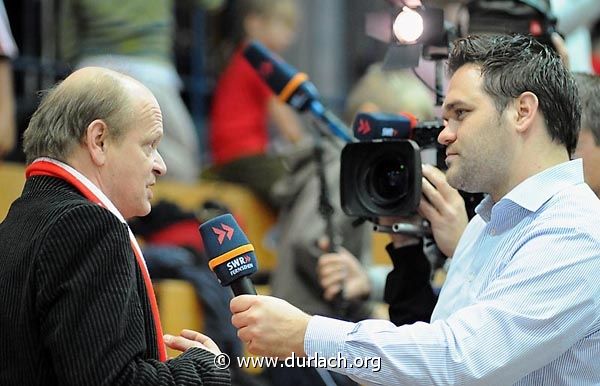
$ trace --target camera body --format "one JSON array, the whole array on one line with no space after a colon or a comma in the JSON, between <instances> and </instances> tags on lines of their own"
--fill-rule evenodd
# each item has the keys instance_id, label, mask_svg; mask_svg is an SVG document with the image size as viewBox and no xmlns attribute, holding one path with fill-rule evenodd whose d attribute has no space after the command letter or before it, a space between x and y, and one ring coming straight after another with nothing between
<instances>
[{"instance_id":1,"label":"camera body","mask_svg":"<svg viewBox=\"0 0 600 386\"><path fill-rule=\"evenodd\" d=\"M341 193L341 206L345 213L351 216L370 218L385 216L393 216L408 215L416 211L421 197L421 182L422 178L420 148L435 146L437 137L443 128L442 121L430 121L418 123L414 117L379 113L359 113L355 119L353 126L355 136L360 142L348 144L344 147L341 157L340 187Z\"/></svg>"}]
</instances>

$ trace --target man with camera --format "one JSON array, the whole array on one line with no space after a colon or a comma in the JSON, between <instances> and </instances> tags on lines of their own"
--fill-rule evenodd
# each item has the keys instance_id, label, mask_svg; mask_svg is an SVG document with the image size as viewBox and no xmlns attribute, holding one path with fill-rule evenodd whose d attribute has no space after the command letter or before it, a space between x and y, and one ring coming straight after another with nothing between
<instances>
[{"instance_id":1,"label":"man with camera","mask_svg":"<svg viewBox=\"0 0 600 386\"><path fill-rule=\"evenodd\" d=\"M422 322L397 327L386 321L345 322L306 314L279 299L261 296L238 296L231 301L232 323L239 329L238 335L254 354L284 357L292 354L330 358L341 354L349 363L366 356L381 358L381 371L358 367L333 369L366 384L447 384L590 385L600 383L600 363L596 359L600 353L600 284L595 276L600 268L600 230L596 224L600 214L600 202L584 180L581 160L568 161L577 141L581 109L574 80L557 55L531 38L518 36L471 37L455 41L449 60L449 69L452 76L443 108L446 126L439 136L439 142L446 145L447 180L454 188L487 194L458 243L449 273L429 323Z\"/></svg>"},{"instance_id":2,"label":"man with camera","mask_svg":"<svg viewBox=\"0 0 600 386\"><path fill-rule=\"evenodd\" d=\"M396 325L429 320L437 299L431 284L431 261L436 259L435 254L427 253L423 250L423 240L415 236L394 233L392 237L394 248L387 248L395 269L388 274L385 289L385 300L389 305L389 318ZM430 223L436 244L445 256L451 256L468 221L465 215L465 203L456 190L449 186L444 176L436 167L423 167L423 195L428 198L420 201L419 214ZM576 72L575 77L578 86L582 108L582 124L577 148L573 156L583 158L585 181L600 198L600 174L594 168L600 158L600 133L593 117L600 113L596 95L600 95L600 79L596 76ZM512 13L518 14L527 8L520 18L526 19L534 15L543 16L545 27L537 40L553 48L568 68L570 62L565 42L555 30L556 21L549 12L549 3L523 3L517 8L510 2L492 4L484 2L469 2L471 19L475 24L472 31L491 33L491 28L517 28L502 22L481 19L486 13L487 7L498 7L499 16L513 18ZM319 259L318 272L326 299L332 299L343 289L345 295L361 294L370 288L370 280L354 256L343 250L337 253L327 253ZM449 11L449 18L456 21L458 10L464 8L455 2L442 3L437 6L448 5L443 12ZM420 216L413 218L380 219L388 226L394 223L421 222ZM469 196L469 218L473 216L474 205L480 202L479 195ZM361 169L360 163L365 155L349 161L349 170ZM352 190L349 194L358 194Z\"/></svg>"}]
</instances>

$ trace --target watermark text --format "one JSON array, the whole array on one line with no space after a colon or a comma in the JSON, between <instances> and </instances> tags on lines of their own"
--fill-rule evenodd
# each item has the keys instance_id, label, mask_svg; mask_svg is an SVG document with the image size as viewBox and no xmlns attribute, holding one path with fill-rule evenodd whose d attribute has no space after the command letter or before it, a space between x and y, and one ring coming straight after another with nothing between
<instances>
[{"instance_id":1,"label":"watermark text","mask_svg":"<svg viewBox=\"0 0 600 386\"><path fill-rule=\"evenodd\" d=\"M293 353L290 357L282 359L275 357L236 357L238 367L243 368L262 368L273 367L286 368L307 368L307 367L332 369L339 368L343 369L360 368L365 368L369 369L373 372L379 372L381 368L381 357L356 357L351 360L345 357L340 353L333 357L326 357L318 355L318 353L313 356L298 356ZM227 354L221 353L215 357L215 364L218 368L223 369L229 368L231 364L231 359Z\"/></svg>"}]
</instances>

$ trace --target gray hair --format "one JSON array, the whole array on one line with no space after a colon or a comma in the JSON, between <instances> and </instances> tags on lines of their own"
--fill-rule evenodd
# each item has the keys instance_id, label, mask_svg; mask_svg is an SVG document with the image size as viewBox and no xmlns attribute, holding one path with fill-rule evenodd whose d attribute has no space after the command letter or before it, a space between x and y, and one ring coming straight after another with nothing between
<instances>
[{"instance_id":1,"label":"gray hair","mask_svg":"<svg viewBox=\"0 0 600 386\"><path fill-rule=\"evenodd\" d=\"M81 144L90 123L97 119L101 119L107 124L109 137L115 140L119 139L124 132L124 126L133 119L130 112L131 98L118 74L103 71L95 73L93 77L74 80L67 80L46 91L38 108L33 115L24 134L24 149L27 165L39 157L49 157L65 161L75 146Z\"/></svg>"},{"instance_id":2,"label":"gray hair","mask_svg":"<svg viewBox=\"0 0 600 386\"><path fill-rule=\"evenodd\" d=\"M579 92L579 96L582 106L582 112L581 129L590 131L593 135L596 145L600 146L600 76L582 73L575 73L574 76Z\"/></svg>"},{"instance_id":3,"label":"gray hair","mask_svg":"<svg viewBox=\"0 0 600 386\"><path fill-rule=\"evenodd\" d=\"M346 102L344 118L350 125L364 103L373 103L383 112L393 114L404 112L411 113L419 119L432 119L434 115L434 106L433 97L423 84L412 74L405 71L384 71L380 62L371 65L351 90Z\"/></svg>"}]
</instances>

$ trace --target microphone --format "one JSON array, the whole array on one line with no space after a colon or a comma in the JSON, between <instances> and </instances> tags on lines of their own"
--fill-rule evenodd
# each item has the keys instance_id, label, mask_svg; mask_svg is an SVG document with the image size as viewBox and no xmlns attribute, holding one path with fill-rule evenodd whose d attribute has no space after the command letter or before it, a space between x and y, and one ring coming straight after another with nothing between
<instances>
[{"instance_id":1,"label":"microphone","mask_svg":"<svg viewBox=\"0 0 600 386\"><path fill-rule=\"evenodd\" d=\"M407 114L392 114L375 112L377 113L358 113L355 118L353 125L354 136L361 142L370 142L376 139L413 139L414 131L416 124L416 118Z\"/></svg>"},{"instance_id":2,"label":"microphone","mask_svg":"<svg viewBox=\"0 0 600 386\"><path fill-rule=\"evenodd\" d=\"M246 59L262 79L273 91L279 100L290 105L300 112L308 111L316 118L327 125L333 134L347 142L354 142L348 128L333 113L326 109L320 101L319 93L313 83L308 80L308 75L299 71L268 50L265 46L254 40L245 47L243 54Z\"/></svg>"},{"instance_id":3,"label":"microphone","mask_svg":"<svg viewBox=\"0 0 600 386\"><path fill-rule=\"evenodd\" d=\"M200 225L199 230L209 261L209 267L214 273L222 286L230 286L235 296L244 294L257 295L256 291L249 276L257 272L258 268L254 248L231 214L225 214L214 218Z\"/></svg>"}]
</instances>

